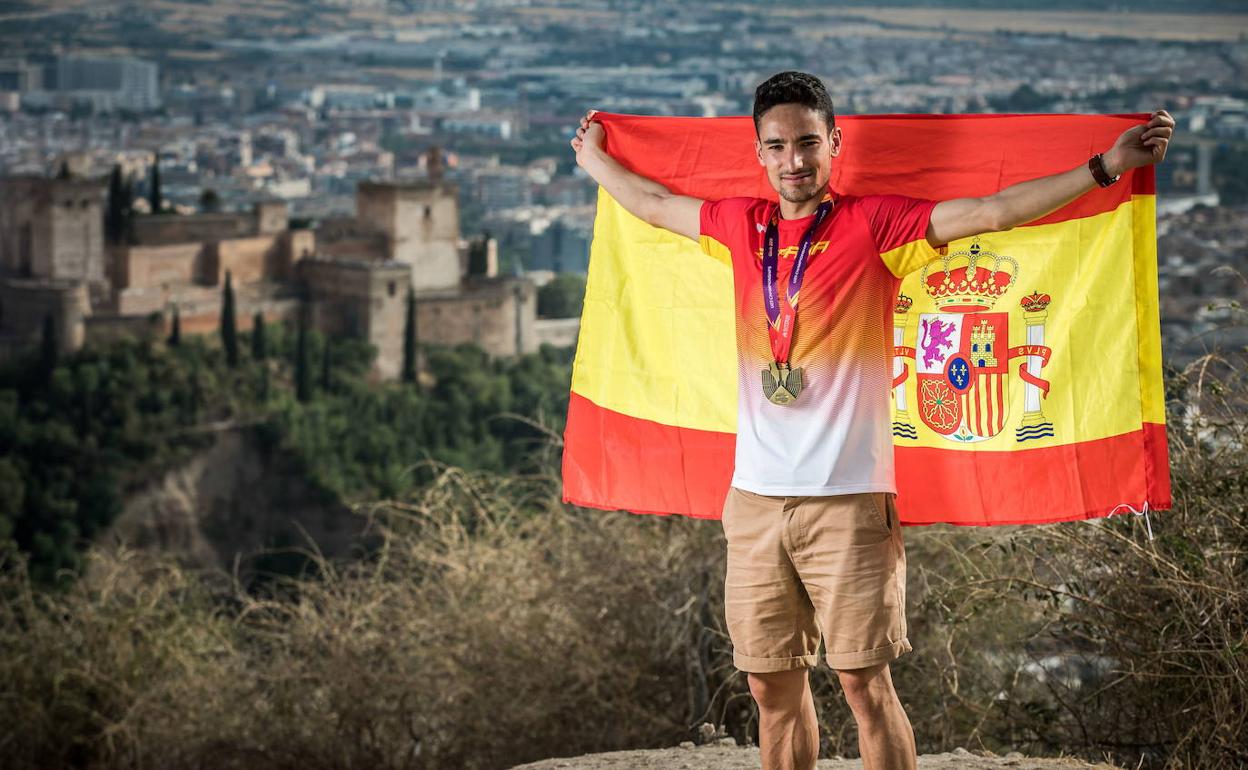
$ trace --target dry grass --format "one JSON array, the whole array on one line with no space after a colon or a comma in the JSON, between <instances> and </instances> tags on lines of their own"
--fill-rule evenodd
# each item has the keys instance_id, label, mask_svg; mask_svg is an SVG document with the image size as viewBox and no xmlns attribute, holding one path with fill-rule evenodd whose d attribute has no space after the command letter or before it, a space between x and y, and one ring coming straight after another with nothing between
<instances>
[{"instance_id":1,"label":"dry grass","mask_svg":"<svg viewBox=\"0 0 1248 770\"><path fill-rule=\"evenodd\" d=\"M545 757L676 744L707 720L744 739L756 731L756 714L722 627L723 534L715 522L579 510L560 505L554 478L489 478L447 468L419 497L366 510L381 545L365 560L342 565L316 558L318 575L276 581L264 596L249 595L227 576L195 574L132 552L95 553L93 577L58 595L35 592L16 563L0 572L0 762L7 767L499 768ZM1217 378L1198 385L1199 370L1174 380L1172 390L1203 411L1170 427L1177 508L1153 516L1154 541L1132 517L1044 527L907 529L913 652L894 664L894 676L925 753L967 747L1113 759L1133 767L1243 768L1248 693L1248 478L1243 371L1224 363ZM821 665L814 679L827 755L857 753L853 723L829 671Z\"/></svg>"},{"instance_id":2,"label":"dry grass","mask_svg":"<svg viewBox=\"0 0 1248 770\"><path fill-rule=\"evenodd\" d=\"M15 766L52 768L91 763L111 767L425 767L504 767L522 761L591 750L670 744L687 737L685 699L686 650L701 634L702 585L683 581L690 574L712 575L719 556L713 528L682 519L571 511L556 503L550 479L486 479L449 469L416 501L371 511L383 543L370 561L342 566L319 560L319 577L280 581L268 597L254 597L167 564L147 564L135 553L95 554L97 580L59 596L34 594L18 570L8 572L0 613L0 752Z\"/></svg>"}]
</instances>

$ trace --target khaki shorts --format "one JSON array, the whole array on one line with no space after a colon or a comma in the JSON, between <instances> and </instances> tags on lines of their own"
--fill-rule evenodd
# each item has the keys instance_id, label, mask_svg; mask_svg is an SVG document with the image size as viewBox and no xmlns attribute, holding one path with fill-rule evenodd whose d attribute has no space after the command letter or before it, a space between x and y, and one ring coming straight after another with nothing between
<instances>
[{"instance_id":1,"label":"khaki shorts","mask_svg":"<svg viewBox=\"0 0 1248 770\"><path fill-rule=\"evenodd\" d=\"M743 672L764 673L817 666L822 631L828 665L834 669L855 669L890 661L911 650L905 618L905 553L892 493L865 493L818 497L777 497L761 495L731 487L720 519L727 541L725 604L727 625L734 652L734 666Z\"/></svg>"}]
</instances>

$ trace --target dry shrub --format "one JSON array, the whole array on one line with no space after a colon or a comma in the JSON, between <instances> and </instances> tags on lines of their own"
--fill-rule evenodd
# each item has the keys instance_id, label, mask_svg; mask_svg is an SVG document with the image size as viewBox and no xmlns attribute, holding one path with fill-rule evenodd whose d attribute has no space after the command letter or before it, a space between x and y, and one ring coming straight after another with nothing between
<instances>
[{"instance_id":1,"label":"dry shrub","mask_svg":"<svg viewBox=\"0 0 1248 770\"><path fill-rule=\"evenodd\" d=\"M12 766L243 767L497 768L544 757L671 744L688 738L711 704L711 691L733 674L715 614L724 551L714 522L572 509L559 504L551 479L487 477L448 469L412 503L379 505L369 512L382 544L367 560L337 565L312 554L318 575L278 581L264 598L244 593L133 553L94 554L93 576L62 595L33 594L18 570L8 572L0 636L5 684L0 707L0 750Z\"/></svg>"},{"instance_id":2,"label":"dry shrub","mask_svg":"<svg viewBox=\"0 0 1248 770\"><path fill-rule=\"evenodd\" d=\"M1175 508L1150 514L1153 540L1142 517L1126 515L1085 522L930 533L910 555L913 565L911 618L924 653L898 662L898 689L910 704L920 742L934 748L968 745L1046 754L1062 751L1141 767L1248 768L1248 420L1248 391L1242 359L1208 357L1170 378L1171 406L1168 426Z\"/></svg>"},{"instance_id":3,"label":"dry shrub","mask_svg":"<svg viewBox=\"0 0 1248 770\"><path fill-rule=\"evenodd\" d=\"M93 766L102 759L112 766L143 766L151 764L151 736L168 732L171 721L195 731L228 713L228 689L218 689L209 683L234 681L248 674L238 650L233 622L224 615L206 583L168 563L154 563L132 552L99 557L100 576L96 584L76 583L64 595L34 592L21 565L6 565L0 576L0 749L3 766L48 768Z\"/></svg>"},{"instance_id":4,"label":"dry shrub","mask_svg":"<svg viewBox=\"0 0 1248 770\"><path fill-rule=\"evenodd\" d=\"M757 717L743 677L732 668L723 622L724 543L718 522L582 510L561 505L553 478L502 478L442 468L435 483L410 501L380 504L365 512L380 544L363 560L336 564L311 553L316 575L275 581L267 595L249 594L225 575L196 575L135 552L95 553L92 577L59 594L35 593L16 564L0 574L0 762L9 767L502 768L538 758L675 744L708 720L743 740L757 736ZM907 528L911 638L916 650L893 664L894 678L924 753L966 747L1112 759L1150 767L1244 768L1247 663L1248 481L1243 385L1236 370L1224 366L1215 389L1192 374L1173 383L1186 408L1169 422L1176 509L1153 515L1154 541L1134 516L1028 528ZM826 755L857 753L854 723L832 674L822 663L813 677Z\"/></svg>"}]
</instances>

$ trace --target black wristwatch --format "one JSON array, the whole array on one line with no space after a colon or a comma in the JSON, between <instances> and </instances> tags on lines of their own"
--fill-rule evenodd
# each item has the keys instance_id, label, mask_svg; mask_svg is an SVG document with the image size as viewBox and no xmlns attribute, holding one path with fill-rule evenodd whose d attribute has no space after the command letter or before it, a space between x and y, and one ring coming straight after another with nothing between
<instances>
[{"instance_id":1,"label":"black wristwatch","mask_svg":"<svg viewBox=\"0 0 1248 770\"><path fill-rule=\"evenodd\" d=\"M1103 157L1102 153L1097 153L1089 159L1088 166L1094 178L1101 187L1107 187L1118 181L1121 177L1121 174L1111 178L1104 166Z\"/></svg>"}]
</instances>

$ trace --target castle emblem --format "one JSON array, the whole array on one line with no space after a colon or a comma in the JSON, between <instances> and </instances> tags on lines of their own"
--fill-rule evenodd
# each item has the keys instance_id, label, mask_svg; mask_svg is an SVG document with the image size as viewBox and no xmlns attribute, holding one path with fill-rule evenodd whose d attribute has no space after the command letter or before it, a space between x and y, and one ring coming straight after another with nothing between
<instances>
[{"instance_id":1,"label":"castle emblem","mask_svg":"<svg viewBox=\"0 0 1248 770\"><path fill-rule=\"evenodd\" d=\"M1015 284L1020 270L1016 259L983 250L977 238L968 249L933 261L924 266L919 280L938 311L919 314L914 347L905 346L908 313L913 303L910 298L900 294L894 309L894 368L893 391L896 409L892 434L900 439L918 439L918 431L910 416L909 400L913 394L921 422L937 434L961 444L988 440L1004 431L1012 409L1009 396L1010 361L1022 357L1016 373L1024 382L1023 417L1014 430L1017 443L1054 436L1052 424L1042 414L1040 398L1048 393L1050 383L1039 376L1052 351L1044 345L1044 327L1050 296L1036 293L1022 299L1021 308L1027 343L1010 348L1010 312L993 311L998 300ZM915 376L912 394L906 389L912 363Z\"/></svg>"}]
</instances>

